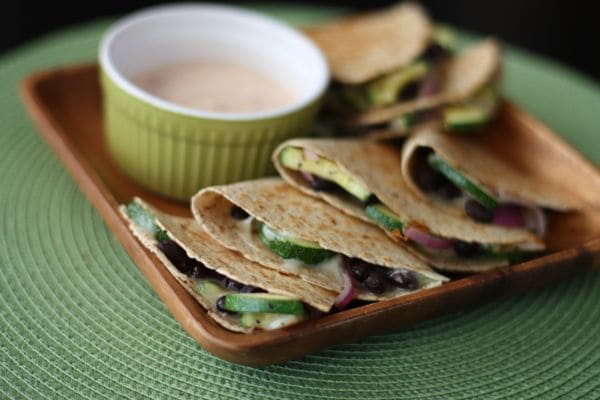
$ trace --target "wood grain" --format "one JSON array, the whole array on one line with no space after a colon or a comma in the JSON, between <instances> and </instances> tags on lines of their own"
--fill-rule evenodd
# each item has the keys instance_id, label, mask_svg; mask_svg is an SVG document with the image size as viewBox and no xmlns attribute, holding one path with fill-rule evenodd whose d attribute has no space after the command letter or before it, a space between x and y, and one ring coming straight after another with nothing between
<instances>
[{"instance_id":1,"label":"wood grain","mask_svg":"<svg viewBox=\"0 0 600 400\"><path fill-rule=\"evenodd\" d=\"M540 122L509 104L504 105L500 117L489 130L496 132L490 140L498 140L499 151L522 151L542 153L546 162L527 163L527 154L523 156L524 168L552 168L560 173L562 186L581 198L585 207L581 212L555 216L550 226L550 240L555 252L521 264L477 275L458 278L443 286L387 301L363 306L336 313L289 328L246 335L230 332L217 325L165 269L160 262L133 237L117 210L118 205L129 201L135 194L163 211L184 216L191 215L187 204L168 199L141 187L117 168L111 160L104 143L101 102L97 64L36 73L26 78L21 85L21 95L27 109L42 135L107 224L172 313L188 333L198 341L203 348L226 360L246 365L266 365L297 358L330 346L356 341L370 335L407 327L420 321L482 304L488 301L529 291L537 287L562 281L574 275L597 268L600 264L600 179L597 169ZM550 169L542 174L553 180ZM513 147L506 146L508 136ZM503 140L502 133L510 133Z\"/></svg>"}]
</instances>

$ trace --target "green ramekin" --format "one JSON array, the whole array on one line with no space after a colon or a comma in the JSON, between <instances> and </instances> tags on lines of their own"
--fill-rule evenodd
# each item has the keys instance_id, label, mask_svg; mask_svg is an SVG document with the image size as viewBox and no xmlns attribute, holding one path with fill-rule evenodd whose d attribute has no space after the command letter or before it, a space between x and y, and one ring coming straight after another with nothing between
<instances>
[{"instance_id":1,"label":"green ramekin","mask_svg":"<svg viewBox=\"0 0 600 400\"><path fill-rule=\"evenodd\" d=\"M115 162L123 171L145 187L166 196L186 200L202 187L251 179L274 174L274 169L270 162L271 153L279 143L293 137L308 135L329 77L325 61L320 52L306 39L288 27L251 12L232 7L209 5L186 5L179 6L155 7L127 18L109 30L101 46L101 84L103 92L103 108L107 146ZM261 29L263 25L283 32L304 47L303 51L314 51L317 70L323 65L324 76L315 76L314 90L299 99L296 105L269 113L232 114L205 113L170 104L149 94L132 84L130 79L131 71L120 71L118 66L112 65L108 50L117 37L130 34L129 27L141 24L157 25L156 19L164 24L164 18L176 20L180 14L189 19L194 13L209 14L209 18L223 24L219 19L232 13L238 18L246 18ZM241 23L235 19L236 27ZM133 32L139 36L144 32Z\"/></svg>"}]
</instances>

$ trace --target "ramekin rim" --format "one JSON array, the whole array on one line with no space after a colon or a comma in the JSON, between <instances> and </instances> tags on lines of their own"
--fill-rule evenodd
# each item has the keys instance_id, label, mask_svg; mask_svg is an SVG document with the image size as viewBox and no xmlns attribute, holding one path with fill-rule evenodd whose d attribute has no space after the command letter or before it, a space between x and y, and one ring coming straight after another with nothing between
<instances>
[{"instance_id":1,"label":"ramekin rim","mask_svg":"<svg viewBox=\"0 0 600 400\"><path fill-rule=\"evenodd\" d=\"M152 6L133 13L121 19L115 23L106 31L101 40L99 56L101 69L115 85L137 99L166 111L185 116L226 122L231 121L257 121L277 118L296 113L308 107L316 101L324 94L330 79L330 72L325 57L319 48L302 33L283 23L269 16L244 8L234 6L211 3L192 4L181 3L175 4ZM145 91L123 76L113 64L109 55L110 45L118 34L130 26L148 19L155 18L166 12L192 11L214 11L226 13L232 13L256 20L282 30L286 30L310 48L316 56L315 60L320 66L322 71L316 90L308 96L304 96L299 100L288 106L283 107L268 111L237 113L205 111L183 106L164 100Z\"/></svg>"}]
</instances>

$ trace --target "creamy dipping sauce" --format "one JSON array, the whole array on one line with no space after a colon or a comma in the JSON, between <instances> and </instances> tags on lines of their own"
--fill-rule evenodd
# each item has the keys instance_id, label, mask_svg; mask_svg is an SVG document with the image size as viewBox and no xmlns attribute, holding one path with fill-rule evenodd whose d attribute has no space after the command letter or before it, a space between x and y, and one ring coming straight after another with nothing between
<instances>
[{"instance_id":1,"label":"creamy dipping sauce","mask_svg":"<svg viewBox=\"0 0 600 400\"><path fill-rule=\"evenodd\" d=\"M216 61L194 61L168 65L145 72L133 78L134 83L151 94L173 103L202 111L240 113L267 111L288 106L296 100L294 94L280 83L261 72L240 64Z\"/></svg>"}]
</instances>

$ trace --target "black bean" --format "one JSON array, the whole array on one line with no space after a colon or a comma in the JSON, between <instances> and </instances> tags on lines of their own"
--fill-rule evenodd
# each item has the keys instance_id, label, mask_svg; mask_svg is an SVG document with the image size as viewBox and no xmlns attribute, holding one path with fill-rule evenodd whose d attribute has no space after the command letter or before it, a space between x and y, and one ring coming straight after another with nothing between
<instances>
[{"instance_id":1,"label":"black bean","mask_svg":"<svg viewBox=\"0 0 600 400\"><path fill-rule=\"evenodd\" d=\"M191 260L193 261L193 263L189 271L188 275L193 278L198 279L202 278L207 277L213 274L213 271L212 271L208 269L203 265L199 262L195 260Z\"/></svg>"},{"instance_id":2,"label":"black bean","mask_svg":"<svg viewBox=\"0 0 600 400\"><path fill-rule=\"evenodd\" d=\"M356 264L363 261L357 258L353 258L342 255L342 263L345 268L349 269L355 264Z\"/></svg>"},{"instance_id":3,"label":"black bean","mask_svg":"<svg viewBox=\"0 0 600 400\"><path fill-rule=\"evenodd\" d=\"M337 191L342 189L334 182L314 175L312 175L312 180L308 181L311 188L317 191Z\"/></svg>"},{"instance_id":4,"label":"black bean","mask_svg":"<svg viewBox=\"0 0 600 400\"><path fill-rule=\"evenodd\" d=\"M214 273L214 272L206 268L202 263L197 260L190 258L182 247L172 240L166 240L157 244L157 246L169 260L180 272L193 278L201 278Z\"/></svg>"},{"instance_id":5,"label":"black bean","mask_svg":"<svg viewBox=\"0 0 600 400\"><path fill-rule=\"evenodd\" d=\"M454 252L460 257L464 258L468 258L473 257L481 253L483 249L481 245L477 243L473 242L456 241L453 245Z\"/></svg>"},{"instance_id":6,"label":"black bean","mask_svg":"<svg viewBox=\"0 0 600 400\"><path fill-rule=\"evenodd\" d=\"M357 280L359 282L363 282L367 277L367 273L368 275L369 268L368 264L364 263L360 262L362 263L357 263L351 266L350 268L350 272L353 278Z\"/></svg>"},{"instance_id":7,"label":"black bean","mask_svg":"<svg viewBox=\"0 0 600 400\"><path fill-rule=\"evenodd\" d=\"M236 292L247 293L251 293L262 292L263 290L259 288L249 285L245 285L230 278L224 277L222 284L229 290Z\"/></svg>"},{"instance_id":8,"label":"black bean","mask_svg":"<svg viewBox=\"0 0 600 400\"><path fill-rule=\"evenodd\" d=\"M448 54L447 50L438 44L436 43L432 43L426 50L423 55L422 58L427 61L431 62L435 62L439 60Z\"/></svg>"},{"instance_id":9,"label":"black bean","mask_svg":"<svg viewBox=\"0 0 600 400\"><path fill-rule=\"evenodd\" d=\"M426 160L426 157L421 156L417 156L416 162L412 174L416 184L419 188L425 192L432 192L438 189L442 183L444 179L443 175L442 175L433 169L429 165Z\"/></svg>"},{"instance_id":10,"label":"black bean","mask_svg":"<svg viewBox=\"0 0 600 400\"><path fill-rule=\"evenodd\" d=\"M189 276L194 278L204 276L201 269L203 266L198 262L189 258L187 258L177 263L179 264L174 264L181 272Z\"/></svg>"},{"instance_id":11,"label":"black bean","mask_svg":"<svg viewBox=\"0 0 600 400\"><path fill-rule=\"evenodd\" d=\"M420 150L416 155L412 171L412 176L416 184L422 191L435 194L445 200L451 200L461 195L462 191L443 175L431 167L427 161L428 156L432 152L429 150Z\"/></svg>"},{"instance_id":12,"label":"black bean","mask_svg":"<svg viewBox=\"0 0 600 400\"><path fill-rule=\"evenodd\" d=\"M381 202L377 197L376 195L372 194L366 199L365 204L366 205L380 204Z\"/></svg>"},{"instance_id":13,"label":"black bean","mask_svg":"<svg viewBox=\"0 0 600 400\"><path fill-rule=\"evenodd\" d=\"M233 315L237 314L238 313L234 312L228 310L224 308L225 300L225 296L222 296L218 298L216 302L216 307L218 311L228 314Z\"/></svg>"},{"instance_id":14,"label":"black bean","mask_svg":"<svg viewBox=\"0 0 600 400\"><path fill-rule=\"evenodd\" d=\"M216 302L216 306L217 310L222 311L220 312L224 312L228 311L224 308L225 300L225 296L222 296L218 298Z\"/></svg>"},{"instance_id":15,"label":"black bean","mask_svg":"<svg viewBox=\"0 0 600 400\"><path fill-rule=\"evenodd\" d=\"M478 222L482 222L487 223L492 221L494 216L494 212L483 205L477 201L473 199L468 199L465 203L464 208L465 212L469 217Z\"/></svg>"},{"instance_id":16,"label":"black bean","mask_svg":"<svg viewBox=\"0 0 600 400\"><path fill-rule=\"evenodd\" d=\"M240 207L233 205L231 208L230 214L232 218L240 220L243 220L249 217L249 215L245 210Z\"/></svg>"},{"instance_id":17,"label":"black bean","mask_svg":"<svg viewBox=\"0 0 600 400\"><path fill-rule=\"evenodd\" d=\"M403 269L398 269L390 272L388 276L391 283L395 286L405 289L414 290L418 288L418 281L415 273L411 271Z\"/></svg>"},{"instance_id":18,"label":"black bean","mask_svg":"<svg viewBox=\"0 0 600 400\"><path fill-rule=\"evenodd\" d=\"M380 294L384 292L387 288L388 280L387 276L382 272L377 269L371 269L368 274L364 282L365 287L372 292L376 294Z\"/></svg>"},{"instance_id":19,"label":"black bean","mask_svg":"<svg viewBox=\"0 0 600 400\"><path fill-rule=\"evenodd\" d=\"M404 87L401 92L400 95L399 99L402 100L410 100L416 98L419 91L420 85L421 87L421 82L419 81L413 81Z\"/></svg>"},{"instance_id":20,"label":"black bean","mask_svg":"<svg viewBox=\"0 0 600 400\"><path fill-rule=\"evenodd\" d=\"M190 263L188 262L189 258L185 252L185 250L172 240L164 240L166 241L159 242L157 246L169 260L172 264L176 266L183 274L188 274L191 267Z\"/></svg>"},{"instance_id":21,"label":"black bean","mask_svg":"<svg viewBox=\"0 0 600 400\"><path fill-rule=\"evenodd\" d=\"M254 293L263 292L263 290L259 288L249 285L243 285L243 286L240 291L243 293Z\"/></svg>"},{"instance_id":22,"label":"black bean","mask_svg":"<svg viewBox=\"0 0 600 400\"><path fill-rule=\"evenodd\" d=\"M342 260L343 266L346 270L350 272L351 276L358 282L363 282L366 278L368 272L371 266L372 265L360 259L343 256Z\"/></svg>"},{"instance_id":23,"label":"black bean","mask_svg":"<svg viewBox=\"0 0 600 400\"><path fill-rule=\"evenodd\" d=\"M461 189L457 187L450 181L444 177L443 178L441 183L435 191L436 195L445 200L451 200L461 195L462 193Z\"/></svg>"},{"instance_id":24,"label":"black bean","mask_svg":"<svg viewBox=\"0 0 600 400\"><path fill-rule=\"evenodd\" d=\"M228 278L225 278L224 284L227 289L238 292L244 287L244 285L238 282Z\"/></svg>"},{"instance_id":25,"label":"black bean","mask_svg":"<svg viewBox=\"0 0 600 400\"><path fill-rule=\"evenodd\" d=\"M419 166L415 171L413 175L415 182L419 188L425 192L432 192L438 189L441 184L443 180L443 176L427 166Z\"/></svg>"},{"instance_id":26,"label":"black bean","mask_svg":"<svg viewBox=\"0 0 600 400\"><path fill-rule=\"evenodd\" d=\"M184 250L175 242L169 239L170 240L165 240L158 243L157 246L170 261L174 263L180 260L184 257L187 257Z\"/></svg>"}]
</instances>

